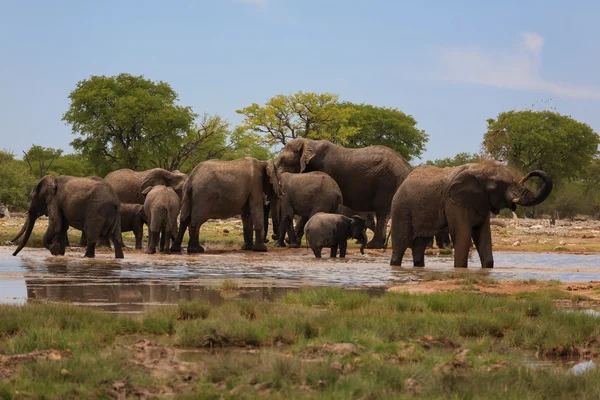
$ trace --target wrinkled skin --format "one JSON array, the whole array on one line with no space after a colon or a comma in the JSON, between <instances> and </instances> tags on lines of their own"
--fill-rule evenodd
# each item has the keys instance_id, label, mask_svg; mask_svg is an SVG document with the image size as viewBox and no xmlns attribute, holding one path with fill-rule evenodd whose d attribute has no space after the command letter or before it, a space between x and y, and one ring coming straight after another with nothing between
<instances>
[{"instance_id":1,"label":"wrinkled skin","mask_svg":"<svg viewBox=\"0 0 600 400\"><path fill-rule=\"evenodd\" d=\"M265 208L265 193L269 198L274 190L276 195L280 195L280 183L279 176L272 161L262 161L249 157L231 161L211 160L200 163L195 167L185 185L181 211L179 232L171 250L179 253L185 232L189 225L189 234L188 253L200 253L205 250L200 244L200 228L209 218L229 218L241 214L244 234L244 243L243 250L266 251L265 240L264 212Z\"/></svg>"},{"instance_id":2,"label":"wrinkled skin","mask_svg":"<svg viewBox=\"0 0 600 400\"><path fill-rule=\"evenodd\" d=\"M342 192L344 205L356 211L374 211L376 215L376 226L374 238L368 243L368 248L383 248L385 243L387 223L389 219L391 202L397 189L410 172L411 167L402 157L392 150L384 146L374 146L358 149L351 149L338 146L326 140L311 140L302 138L292 140L285 145L280 154L276 165L283 171L296 173L300 172L321 171L327 173L335 180Z\"/></svg>"},{"instance_id":3,"label":"wrinkled skin","mask_svg":"<svg viewBox=\"0 0 600 400\"><path fill-rule=\"evenodd\" d=\"M54 177L49 175L42 178L39 183L35 185L30 195L31 200L25 227L24 239L12 255L16 256L26 244L30 237L36 220L43 215L47 215L49 219L48 227L43 239L43 244L54 255L64 255L66 244L67 231L70 226L81 231L88 237L85 257L95 258L95 247L100 236L108 236L114 244L115 258L124 258L120 242L121 231L119 214L120 202L115 192L108 184L101 180L63 176Z\"/></svg>"},{"instance_id":4,"label":"wrinkled skin","mask_svg":"<svg viewBox=\"0 0 600 400\"><path fill-rule=\"evenodd\" d=\"M351 218L339 214L323 213L318 213L309 219L305 227L305 231L307 244L312 250L316 258L321 258L321 252L323 247L327 247L331 248L330 255L333 259L336 255L339 247L340 258L345 258L347 246L347 240L351 238L357 239L361 245L360 252L364 255L364 248L367 244L366 225L366 221L360 216L356 215Z\"/></svg>"},{"instance_id":5,"label":"wrinkled skin","mask_svg":"<svg viewBox=\"0 0 600 400\"><path fill-rule=\"evenodd\" d=\"M552 190L552 178L544 171L531 171L522 180L512 171L506 167L488 161L477 164L469 164L452 168L439 168L431 166L418 167L407 178L397 191L392 204L392 230L391 234L393 249L391 265L400 266L406 248L412 248L414 266L424 266L424 251L429 238L444 229L448 229L454 245L454 267L467 267L471 240L475 244L483 268L493 268L493 262L490 223L490 213L497 214L504 208L515 210L517 205L526 206L534 206L544 201ZM534 175L542 179L542 186L537 193L531 191L523 184Z\"/></svg>"},{"instance_id":6,"label":"wrinkled skin","mask_svg":"<svg viewBox=\"0 0 600 400\"><path fill-rule=\"evenodd\" d=\"M282 195L278 197L273 194L270 199L273 224L278 247L285 247L284 236L288 233L290 247L299 247L303 234L305 226L310 217L319 212L332 213L339 213L342 202L342 193L335 181L327 174L320 172L312 172L302 174L280 173ZM293 225L294 215L300 216L295 229Z\"/></svg>"},{"instance_id":7,"label":"wrinkled skin","mask_svg":"<svg viewBox=\"0 0 600 400\"><path fill-rule=\"evenodd\" d=\"M363 218L366 222L366 228L375 233L376 227L375 216L373 212L366 211L358 212L342 204L341 214L348 217L351 217L355 215L358 215Z\"/></svg>"},{"instance_id":8,"label":"wrinkled skin","mask_svg":"<svg viewBox=\"0 0 600 400\"><path fill-rule=\"evenodd\" d=\"M155 168L144 171L134 171L130 169L120 169L107 174L104 180L114 189L122 203L139 204L144 204L145 199L141 192L148 187L162 185L173 188L181 200L183 197L183 188L188 176L178 171L169 171L159 168Z\"/></svg>"},{"instance_id":9,"label":"wrinkled skin","mask_svg":"<svg viewBox=\"0 0 600 400\"><path fill-rule=\"evenodd\" d=\"M171 237L176 237L178 233L177 224L177 218L179 214L179 198L173 189L159 184L158 186L148 187L142 192L145 197L144 209L149 229L149 239L146 254L154 254L156 251L156 247L160 239L160 252L165 253L170 253L169 248Z\"/></svg>"},{"instance_id":10,"label":"wrinkled skin","mask_svg":"<svg viewBox=\"0 0 600 400\"><path fill-rule=\"evenodd\" d=\"M143 205L137 204L121 203L120 207L121 233L126 232L134 232L136 242L135 247L137 249L141 249L143 240L144 224L147 223ZM108 238L104 237L101 237L98 242L97 246L105 246L110 248L110 244ZM80 246L87 246L87 238L83 232L80 239ZM123 242L121 236L121 247L126 247Z\"/></svg>"}]
</instances>

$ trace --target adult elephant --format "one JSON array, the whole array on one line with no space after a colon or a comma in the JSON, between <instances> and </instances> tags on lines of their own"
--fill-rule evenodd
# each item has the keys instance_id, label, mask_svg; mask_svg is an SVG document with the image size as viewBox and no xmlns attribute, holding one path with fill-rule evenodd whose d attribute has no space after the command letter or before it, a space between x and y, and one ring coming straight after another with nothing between
<instances>
[{"instance_id":1,"label":"adult elephant","mask_svg":"<svg viewBox=\"0 0 600 400\"><path fill-rule=\"evenodd\" d=\"M385 243L387 223L389 219L391 202L397 189L410 172L411 168L407 161L392 150L384 146L370 146L365 148L355 149L346 148L334 144L326 140L313 140L301 138L292 140L285 145L281 152L277 162L277 167L283 171L290 172L300 172L321 171L326 173L332 177L341 189L345 205L356 211L374 211L376 215L376 229L374 237L368 244L368 248L383 248Z\"/></svg>"},{"instance_id":2,"label":"adult elephant","mask_svg":"<svg viewBox=\"0 0 600 400\"><path fill-rule=\"evenodd\" d=\"M408 247L412 248L414 266L424 266L424 251L429 238L444 229L448 228L454 247L454 267L466 267L472 239L477 249L483 268L493 268L492 246L490 224L490 213L497 214L504 208L515 210L517 205L529 207L542 203L552 191L552 180L550 175L543 171L532 171L522 178L505 166L487 161L476 164L469 164L452 168L439 168L432 166L418 167L409 175L397 191L392 203L392 229L391 234L393 249L391 265L401 265L403 256ZM531 191L523 184L533 176L542 179L542 185L537 194Z\"/></svg>"},{"instance_id":3,"label":"adult elephant","mask_svg":"<svg viewBox=\"0 0 600 400\"><path fill-rule=\"evenodd\" d=\"M24 239L12 255L16 256L26 244L30 237L36 220L43 215L47 215L49 219L48 227L43 237L43 244L54 255L64 255L68 228L72 227L82 231L88 238L85 257L94 257L96 244L100 236L110 237L113 242L116 258L124 258L120 242L120 221L119 212L120 202L114 190L104 181L95 179L66 176L55 177L47 175L36 184L30 195L30 204L25 225Z\"/></svg>"},{"instance_id":4,"label":"adult elephant","mask_svg":"<svg viewBox=\"0 0 600 400\"><path fill-rule=\"evenodd\" d=\"M201 226L210 218L228 218L241 214L243 226L244 242L243 250L264 251L268 250L264 244L265 235L264 216L265 194L270 197L273 190L276 195L281 195L279 175L272 161L262 161L249 157L230 161L214 160L202 162L195 167L185 185L180 217L180 226L178 235L170 251L180 252L183 239L186 230L189 225L189 234L188 253L201 253L205 250L200 244L199 233ZM253 232L256 236L253 242Z\"/></svg>"},{"instance_id":5,"label":"adult elephant","mask_svg":"<svg viewBox=\"0 0 600 400\"><path fill-rule=\"evenodd\" d=\"M162 185L173 188L181 200L183 197L183 188L188 176L178 171L170 171L160 168L155 168L150 170L140 171L134 171L130 169L122 169L114 171L106 175L104 179L114 190L122 203L143 204L145 199L141 192L148 187Z\"/></svg>"},{"instance_id":6,"label":"adult elephant","mask_svg":"<svg viewBox=\"0 0 600 400\"><path fill-rule=\"evenodd\" d=\"M285 237L288 233L290 247L299 247L304 231L304 227L310 218L318 212L331 213L341 213L342 199L342 193L336 182L326 173L316 172L301 174L284 172L280 174L281 190L281 197L273 193L269 200L272 210L273 229L277 238L276 246L285 247ZM300 216L294 230L294 215Z\"/></svg>"}]
</instances>

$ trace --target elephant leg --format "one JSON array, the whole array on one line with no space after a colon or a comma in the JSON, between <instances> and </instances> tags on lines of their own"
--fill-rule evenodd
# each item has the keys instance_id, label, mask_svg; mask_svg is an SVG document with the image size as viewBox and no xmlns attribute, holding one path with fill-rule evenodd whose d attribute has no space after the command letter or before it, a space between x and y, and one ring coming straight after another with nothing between
<instances>
[{"instance_id":1,"label":"elephant leg","mask_svg":"<svg viewBox=\"0 0 600 400\"><path fill-rule=\"evenodd\" d=\"M269 220L270 204L264 204L263 209L263 215L264 235L264 243L269 243L268 234Z\"/></svg>"},{"instance_id":2,"label":"elephant leg","mask_svg":"<svg viewBox=\"0 0 600 400\"><path fill-rule=\"evenodd\" d=\"M182 245L186 230L190 229L190 236L188 244L188 254L189 252L189 248L192 243L192 234L191 236L192 229L190 226L192 220L191 193L186 193L181 204L180 217L180 221L179 230L176 239L171 247L171 251L174 252L181 253L181 245ZM143 233L143 224L142 226L142 235ZM199 243L196 245L199 246ZM149 230L149 224L148 227Z\"/></svg>"},{"instance_id":3,"label":"elephant leg","mask_svg":"<svg viewBox=\"0 0 600 400\"><path fill-rule=\"evenodd\" d=\"M87 246L87 239L85 234L86 233L82 231L81 238L80 236L79 246L83 247Z\"/></svg>"},{"instance_id":4,"label":"elephant leg","mask_svg":"<svg viewBox=\"0 0 600 400\"><path fill-rule=\"evenodd\" d=\"M468 259L472 243L472 234L471 227L466 225L456 230L455 234L454 257L454 266L457 268L467 268L468 264Z\"/></svg>"},{"instance_id":5,"label":"elephant leg","mask_svg":"<svg viewBox=\"0 0 600 400\"><path fill-rule=\"evenodd\" d=\"M124 258L122 243L122 237L121 232L117 232L116 228L115 230L112 234L111 238L112 244L113 242L115 258Z\"/></svg>"},{"instance_id":6,"label":"elephant leg","mask_svg":"<svg viewBox=\"0 0 600 400\"><path fill-rule=\"evenodd\" d=\"M58 255L63 255L65 254L68 237L67 234L67 230L63 230L59 233L58 238L58 245L59 243Z\"/></svg>"},{"instance_id":7,"label":"elephant leg","mask_svg":"<svg viewBox=\"0 0 600 400\"><path fill-rule=\"evenodd\" d=\"M376 249L384 247L386 237L387 225L389 218L389 213L386 209L385 212L377 211L376 214L376 228L374 236L372 240L367 244L367 248Z\"/></svg>"},{"instance_id":8,"label":"elephant leg","mask_svg":"<svg viewBox=\"0 0 600 400\"><path fill-rule=\"evenodd\" d=\"M200 244L200 240L199 235L201 226L207 220L203 217L198 223L194 221L189 226L189 239L188 246L187 250L188 254L199 253L204 253L204 248ZM178 240L181 235L181 228L178 235Z\"/></svg>"},{"instance_id":9,"label":"elephant leg","mask_svg":"<svg viewBox=\"0 0 600 400\"><path fill-rule=\"evenodd\" d=\"M244 250L252 250L253 242L252 233L253 235L253 229L252 220L249 214L245 213L240 217L242 218L243 230L244 244L241 249Z\"/></svg>"},{"instance_id":10,"label":"elephant leg","mask_svg":"<svg viewBox=\"0 0 600 400\"><path fill-rule=\"evenodd\" d=\"M295 226L294 231L295 237L296 235L297 244L300 245L304 234L304 228L309 219L309 217L300 217ZM291 242L291 237L290 240Z\"/></svg>"},{"instance_id":11,"label":"elephant leg","mask_svg":"<svg viewBox=\"0 0 600 400\"><path fill-rule=\"evenodd\" d=\"M330 251L330 257L333 258L337 258L338 246L339 245L335 244L331 246Z\"/></svg>"},{"instance_id":12,"label":"elephant leg","mask_svg":"<svg viewBox=\"0 0 600 400\"><path fill-rule=\"evenodd\" d=\"M289 231L289 227L292 222L288 216L282 216L279 220L280 226L279 224L276 246L279 247L286 247L285 240L286 233Z\"/></svg>"},{"instance_id":13,"label":"elephant leg","mask_svg":"<svg viewBox=\"0 0 600 400\"><path fill-rule=\"evenodd\" d=\"M425 267L425 250L428 242L430 238L428 237L419 237L414 239L411 249L412 249L413 265L416 267Z\"/></svg>"},{"instance_id":14,"label":"elephant leg","mask_svg":"<svg viewBox=\"0 0 600 400\"><path fill-rule=\"evenodd\" d=\"M313 247L312 250L316 258L322 258L321 255L322 247Z\"/></svg>"},{"instance_id":15,"label":"elephant leg","mask_svg":"<svg viewBox=\"0 0 600 400\"><path fill-rule=\"evenodd\" d=\"M427 242L426 247L428 249L432 249L433 247L434 241L434 237L429 237Z\"/></svg>"},{"instance_id":16,"label":"elephant leg","mask_svg":"<svg viewBox=\"0 0 600 400\"><path fill-rule=\"evenodd\" d=\"M160 252L164 252L165 248L165 244L167 233L165 229L164 228L161 232L160 241L160 248L159 246Z\"/></svg>"},{"instance_id":17,"label":"elephant leg","mask_svg":"<svg viewBox=\"0 0 600 400\"><path fill-rule=\"evenodd\" d=\"M170 251L169 246L170 248L171 233L169 232L165 229L162 230L161 237L160 252L166 254L170 254Z\"/></svg>"},{"instance_id":18,"label":"elephant leg","mask_svg":"<svg viewBox=\"0 0 600 400\"><path fill-rule=\"evenodd\" d=\"M143 226L142 229L138 229L134 232L136 244L135 243L135 248L139 250L140 249L142 249L143 241Z\"/></svg>"},{"instance_id":19,"label":"elephant leg","mask_svg":"<svg viewBox=\"0 0 600 400\"><path fill-rule=\"evenodd\" d=\"M252 251L266 252L267 248L264 243L265 231L263 211L264 209L263 205L264 203L262 190L256 195L252 195L249 203L251 223L251 226L254 232L254 241L252 245Z\"/></svg>"},{"instance_id":20,"label":"elephant leg","mask_svg":"<svg viewBox=\"0 0 600 400\"><path fill-rule=\"evenodd\" d=\"M299 248L300 246L301 238L298 238L297 233L296 235L298 224L300 224L302 220L302 216L296 224L296 228L295 226L294 228L293 219L291 219L287 230L289 241L289 247L292 248ZM303 231L303 227L302 225L302 229Z\"/></svg>"},{"instance_id":21,"label":"elephant leg","mask_svg":"<svg viewBox=\"0 0 600 400\"><path fill-rule=\"evenodd\" d=\"M342 241L339 246L340 252L340 258L345 258L347 250L347 241Z\"/></svg>"},{"instance_id":22,"label":"elephant leg","mask_svg":"<svg viewBox=\"0 0 600 400\"><path fill-rule=\"evenodd\" d=\"M149 236L149 240L146 252L146 254L155 254L156 252L156 248L160 239L160 232L158 231L150 231Z\"/></svg>"},{"instance_id":23,"label":"elephant leg","mask_svg":"<svg viewBox=\"0 0 600 400\"><path fill-rule=\"evenodd\" d=\"M472 238L478 252L480 259L482 268L493 268L494 264L492 250L491 231L490 229L489 218L487 218L485 223L479 227L473 229L472 234Z\"/></svg>"}]
</instances>

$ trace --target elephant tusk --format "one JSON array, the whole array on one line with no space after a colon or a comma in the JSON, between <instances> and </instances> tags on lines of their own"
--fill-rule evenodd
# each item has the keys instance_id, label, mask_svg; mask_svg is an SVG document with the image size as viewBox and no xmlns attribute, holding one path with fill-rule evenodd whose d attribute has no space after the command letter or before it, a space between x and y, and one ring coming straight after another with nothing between
<instances>
[{"instance_id":1,"label":"elephant tusk","mask_svg":"<svg viewBox=\"0 0 600 400\"><path fill-rule=\"evenodd\" d=\"M520 200L520 198L513 198L512 201L514 203L518 203Z\"/></svg>"}]
</instances>

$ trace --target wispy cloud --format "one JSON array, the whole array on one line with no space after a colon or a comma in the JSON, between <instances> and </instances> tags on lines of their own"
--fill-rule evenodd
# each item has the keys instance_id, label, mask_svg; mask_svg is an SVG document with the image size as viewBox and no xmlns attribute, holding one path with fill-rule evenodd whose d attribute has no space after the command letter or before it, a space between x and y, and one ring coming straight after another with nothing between
<instances>
[{"instance_id":1,"label":"wispy cloud","mask_svg":"<svg viewBox=\"0 0 600 400\"><path fill-rule=\"evenodd\" d=\"M442 51L439 56L441 72L436 75L438 79L456 82L461 82L491 86L502 88L545 91L560 96L582 98L600 98L600 90L595 88L573 85L545 80L540 74L541 56L544 44L544 38L536 33L522 32L521 37L521 43L515 49L502 51L487 51L476 47L458 48Z\"/></svg>"},{"instance_id":2,"label":"wispy cloud","mask_svg":"<svg viewBox=\"0 0 600 400\"><path fill-rule=\"evenodd\" d=\"M243 3L250 4L258 6L266 6L268 1L269 0L233 0L234 2L239 3Z\"/></svg>"}]
</instances>

